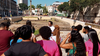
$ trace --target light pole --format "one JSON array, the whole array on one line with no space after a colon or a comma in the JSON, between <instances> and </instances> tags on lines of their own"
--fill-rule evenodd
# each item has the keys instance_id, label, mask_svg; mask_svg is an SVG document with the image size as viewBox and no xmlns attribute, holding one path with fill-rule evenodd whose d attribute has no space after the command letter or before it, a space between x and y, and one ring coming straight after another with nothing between
<instances>
[{"instance_id":1,"label":"light pole","mask_svg":"<svg viewBox=\"0 0 100 56\"><path fill-rule=\"evenodd\" d=\"M69 0L69 5L70 7L71 0Z\"/></svg>"},{"instance_id":2,"label":"light pole","mask_svg":"<svg viewBox=\"0 0 100 56\"><path fill-rule=\"evenodd\" d=\"M9 0L9 8L10 18L11 16L11 0Z\"/></svg>"},{"instance_id":3,"label":"light pole","mask_svg":"<svg viewBox=\"0 0 100 56\"><path fill-rule=\"evenodd\" d=\"M31 7L32 0L30 0L30 16L32 16L32 5Z\"/></svg>"}]
</instances>

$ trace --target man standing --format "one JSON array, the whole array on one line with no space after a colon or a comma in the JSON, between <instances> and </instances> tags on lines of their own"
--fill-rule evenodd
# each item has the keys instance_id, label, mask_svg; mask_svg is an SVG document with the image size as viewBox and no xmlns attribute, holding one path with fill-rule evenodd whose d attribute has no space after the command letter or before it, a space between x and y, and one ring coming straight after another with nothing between
<instances>
[{"instance_id":1,"label":"man standing","mask_svg":"<svg viewBox=\"0 0 100 56\"><path fill-rule=\"evenodd\" d=\"M53 25L53 22L51 21L50 20L48 24L49 26L49 27L51 30L53 32L55 28Z\"/></svg>"},{"instance_id":2,"label":"man standing","mask_svg":"<svg viewBox=\"0 0 100 56\"><path fill-rule=\"evenodd\" d=\"M83 33L85 33L84 37L82 38L84 38L84 42L88 41L89 39L88 35L89 31L89 27L87 26L85 26L83 30Z\"/></svg>"},{"instance_id":3,"label":"man standing","mask_svg":"<svg viewBox=\"0 0 100 56\"><path fill-rule=\"evenodd\" d=\"M10 40L12 39L13 35L14 34L10 31L6 30L5 25L4 24L0 24L0 56L1 56L1 54L8 50L10 46Z\"/></svg>"}]
</instances>

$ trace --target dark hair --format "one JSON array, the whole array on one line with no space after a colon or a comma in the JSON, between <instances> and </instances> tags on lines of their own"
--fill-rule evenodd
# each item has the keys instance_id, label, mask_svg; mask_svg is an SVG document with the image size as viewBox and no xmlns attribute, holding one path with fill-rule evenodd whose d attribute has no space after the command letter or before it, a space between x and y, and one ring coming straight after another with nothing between
<instances>
[{"instance_id":1,"label":"dark hair","mask_svg":"<svg viewBox=\"0 0 100 56\"><path fill-rule=\"evenodd\" d=\"M97 56L98 50L98 45L99 41L97 33L94 32L96 31L91 31L90 33L89 31L89 35L88 33L90 40L91 38L91 40L93 44L93 56Z\"/></svg>"},{"instance_id":2,"label":"dark hair","mask_svg":"<svg viewBox=\"0 0 100 56\"><path fill-rule=\"evenodd\" d=\"M18 39L20 36L20 28L22 27L20 27L16 29L13 42L12 43L12 44L16 43Z\"/></svg>"},{"instance_id":3,"label":"dark hair","mask_svg":"<svg viewBox=\"0 0 100 56\"><path fill-rule=\"evenodd\" d=\"M2 24L0 24L0 27L4 27L2 28L6 27Z\"/></svg>"},{"instance_id":4,"label":"dark hair","mask_svg":"<svg viewBox=\"0 0 100 56\"><path fill-rule=\"evenodd\" d=\"M51 21L49 21L52 26L53 24L53 22Z\"/></svg>"},{"instance_id":5,"label":"dark hair","mask_svg":"<svg viewBox=\"0 0 100 56\"><path fill-rule=\"evenodd\" d=\"M78 31L82 30L82 25L79 25L74 28L78 30L76 31Z\"/></svg>"},{"instance_id":6,"label":"dark hair","mask_svg":"<svg viewBox=\"0 0 100 56\"><path fill-rule=\"evenodd\" d=\"M4 22L0 24L4 25L5 28L5 25L8 29L9 25L10 24L8 24Z\"/></svg>"},{"instance_id":7,"label":"dark hair","mask_svg":"<svg viewBox=\"0 0 100 56\"><path fill-rule=\"evenodd\" d=\"M73 31L75 27L75 26L70 27L72 28Z\"/></svg>"},{"instance_id":8,"label":"dark hair","mask_svg":"<svg viewBox=\"0 0 100 56\"><path fill-rule=\"evenodd\" d=\"M28 25L32 27L32 24L30 20L27 20L26 23L26 25Z\"/></svg>"},{"instance_id":9,"label":"dark hair","mask_svg":"<svg viewBox=\"0 0 100 56\"><path fill-rule=\"evenodd\" d=\"M86 26L83 28L89 32L89 28L90 27Z\"/></svg>"},{"instance_id":10,"label":"dark hair","mask_svg":"<svg viewBox=\"0 0 100 56\"><path fill-rule=\"evenodd\" d=\"M22 39L26 40L30 38L32 33L32 30L30 26L26 25L25 25L21 27L19 31L20 31L20 35Z\"/></svg>"},{"instance_id":11,"label":"dark hair","mask_svg":"<svg viewBox=\"0 0 100 56\"><path fill-rule=\"evenodd\" d=\"M48 26L44 26L40 28L39 32L40 34L43 38L48 40L51 35L51 30Z\"/></svg>"},{"instance_id":12,"label":"dark hair","mask_svg":"<svg viewBox=\"0 0 100 56\"><path fill-rule=\"evenodd\" d=\"M86 56L86 50L84 42L81 35L78 31L73 30L72 32L71 30L71 42L75 42L76 44L76 48L77 54L76 52L75 56Z\"/></svg>"}]
</instances>

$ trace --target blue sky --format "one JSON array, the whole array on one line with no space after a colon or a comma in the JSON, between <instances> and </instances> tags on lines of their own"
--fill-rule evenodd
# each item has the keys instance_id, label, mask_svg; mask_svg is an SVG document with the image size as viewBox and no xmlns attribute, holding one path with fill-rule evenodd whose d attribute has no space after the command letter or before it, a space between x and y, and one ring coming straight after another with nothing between
<instances>
[{"instance_id":1,"label":"blue sky","mask_svg":"<svg viewBox=\"0 0 100 56\"><path fill-rule=\"evenodd\" d=\"M36 6L38 4L42 4L43 7L46 3L47 7L48 5L52 5L52 3L56 1L63 2L67 2L69 0L32 0L32 4ZM30 4L29 1L31 0L28 0L28 4ZM18 0L14 0L16 1Z\"/></svg>"}]
</instances>

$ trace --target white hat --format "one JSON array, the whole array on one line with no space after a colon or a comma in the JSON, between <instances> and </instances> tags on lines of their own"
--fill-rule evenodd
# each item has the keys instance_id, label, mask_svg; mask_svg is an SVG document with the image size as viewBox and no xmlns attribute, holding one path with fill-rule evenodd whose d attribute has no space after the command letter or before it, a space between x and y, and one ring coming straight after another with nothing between
<instances>
[{"instance_id":1,"label":"white hat","mask_svg":"<svg viewBox=\"0 0 100 56\"><path fill-rule=\"evenodd\" d=\"M89 28L92 28L92 26L88 25Z\"/></svg>"}]
</instances>

